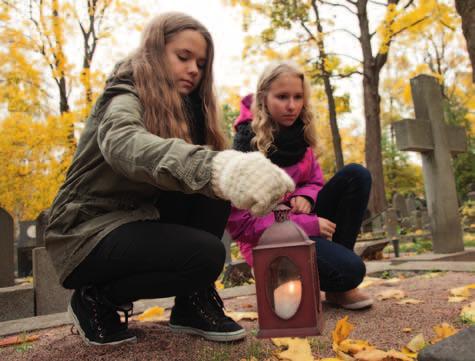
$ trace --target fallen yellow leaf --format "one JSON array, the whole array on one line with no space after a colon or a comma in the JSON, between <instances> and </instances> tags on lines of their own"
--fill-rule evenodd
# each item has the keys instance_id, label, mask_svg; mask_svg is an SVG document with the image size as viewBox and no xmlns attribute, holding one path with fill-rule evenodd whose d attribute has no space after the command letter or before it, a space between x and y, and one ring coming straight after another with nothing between
<instances>
[{"instance_id":1,"label":"fallen yellow leaf","mask_svg":"<svg viewBox=\"0 0 475 361\"><path fill-rule=\"evenodd\" d=\"M470 284L466 286L465 287L469 289L475 289L475 282L474 284Z\"/></svg>"},{"instance_id":2,"label":"fallen yellow leaf","mask_svg":"<svg viewBox=\"0 0 475 361\"><path fill-rule=\"evenodd\" d=\"M383 361L386 359L387 353L384 351L376 349L371 349L373 350L368 350L362 351L356 354L355 356L355 360L360 361Z\"/></svg>"},{"instance_id":3,"label":"fallen yellow leaf","mask_svg":"<svg viewBox=\"0 0 475 361\"><path fill-rule=\"evenodd\" d=\"M348 337L354 327L351 323L348 322L348 316L345 316L344 318L337 321L335 328L332 332L332 340L334 345L339 345L342 341Z\"/></svg>"},{"instance_id":4,"label":"fallen yellow leaf","mask_svg":"<svg viewBox=\"0 0 475 361\"><path fill-rule=\"evenodd\" d=\"M388 279L383 282L384 285L392 285L399 284L401 280L400 278L390 278L392 279Z\"/></svg>"},{"instance_id":5,"label":"fallen yellow leaf","mask_svg":"<svg viewBox=\"0 0 475 361\"><path fill-rule=\"evenodd\" d=\"M287 347L287 350L281 352L277 352L276 355L279 359L283 360L296 361L314 361L312 354L310 345L307 339L301 338L271 338L272 342L279 347Z\"/></svg>"},{"instance_id":6,"label":"fallen yellow leaf","mask_svg":"<svg viewBox=\"0 0 475 361\"><path fill-rule=\"evenodd\" d=\"M470 297L470 292L469 288L465 287L461 287L450 289L450 293L452 296L461 297Z\"/></svg>"},{"instance_id":7,"label":"fallen yellow leaf","mask_svg":"<svg viewBox=\"0 0 475 361\"><path fill-rule=\"evenodd\" d=\"M432 343L436 343L448 337L457 333L458 331L448 323L442 323L442 324L434 326L433 328L436 334L436 338L435 338L430 342Z\"/></svg>"},{"instance_id":8,"label":"fallen yellow leaf","mask_svg":"<svg viewBox=\"0 0 475 361\"><path fill-rule=\"evenodd\" d=\"M136 319L142 322L161 321L165 320L164 316L163 318L164 312L164 308L158 306L154 306L147 309L141 314Z\"/></svg>"},{"instance_id":9,"label":"fallen yellow leaf","mask_svg":"<svg viewBox=\"0 0 475 361\"><path fill-rule=\"evenodd\" d=\"M462 302L468 299L465 297L455 296L451 296L453 297L449 297L448 300L449 303L457 303Z\"/></svg>"},{"instance_id":10,"label":"fallen yellow leaf","mask_svg":"<svg viewBox=\"0 0 475 361\"><path fill-rule=\"evenodd\" d=\"M354 361L357 360L353 357L337 349L336 350L334 349L335 352L338 358L343 361ZM338 347L337 345L336 347Z\"/></svg>"},{"instance_id":11,"label":"fallen yellow leaf","mask_svg":"<svg viewBox=\"0 0 475 361\"><path fill-rule=\"evenodd\" d=\"M424 301L422 300L415 299L409 298L405 298L407 299L403 299L395 303L403 305L410 304L417 304L424 303Z\"/></svg>"},{"instance_id":12,"label":"fallen yellow leaf","mask_svg":"<svg viewBox=\"0 0 475 361\"><path fill-rule=\"evenodd\" d=\"M218 290L224 289L224 286L222 282L218 280L216 280L215 283L215 288Z\"/></svg>"},{"instance_id":13,"label":"fallen yellow leaf","mask_svg":"<svg viewBox=\"0 0 475 361\"><path fill-rule=\"evenodd\" d=\"M366 276L358 287L359 288L365 288L375 284L382 283L383 281L383 280L379 278Z\"/></svg>"},{"instance_id":14,"label":"fallen yellow leaf","mask_svg":"<svg viewBox=\"0 0 475 361\"><path fill-rule=\"evenodd\" d=\"M432 272L425 274L421 276L422 278L429 279L441 276L444 273L442 272Z\"/></svg>"},{"instance_id":15,"label":"fallen yellow leaf","mask_svg":"<svg viewBox=\"0 0 475 361\"><path fill-rule=\"evenodd\" d=\"M460 316L466 321L471 322L475 322L475 302L473 302L463 307L461 311Z\"/></svg>"},{"instance_id":16,"label":"fallen yellow leaf","mask_svg":"<svg viewBox=\"0 0 475 361\"><path fill-rule=\"evenodd\" d=\"M369 344L367 340L360 340L346 339L342 341L341 341L339 345L338 344L338 349L343 352L352 355L365 350L374 349L374 347Z\"/></svg>"},{"instance_id":17,"label":"fallen yellow leaf","mask_svg":"<svg viewBox=\"0 0 475 361\"><path fill-rule=\"evenodd\" d=\"M422 333L421 333L417 335L405 346L410 350L410 351L416 353L420 351L421 349L425 347L426 343L424 337Z\"/></svg>"},{"instance_id":18,"label":"fallen yellow leaf","mask_svg":"<svg viewBox=\"0 0 475 361\"><path fill-rule=\"evenodd\" d=\"M390 361L414 361L414 357L409 356L401 352L392 349L388 351L387 352L387 357L388 355Z\"/></svg>"},{"instance_id":19,"label":"fallen yellow leaf","mask_svg":"<svg viewBox=\"0 0 475 361\"><path fill-rule=\"evenodd\" d=\"M402 332L408 333L412 332L412 328L404 328L403 327Z\"/></svg>"},{"instance_id":20,"label":"fallen yellow leaf","mask_svg":"<svg viewBox=\"0 0 475 361\"><path fill-rule=\"evenodd\" d=\"M416 352L414 352L408 349L407 347L403 347L401 351L401 352L409 357L414 358L416 358L418 353Z\"/></svg>"},{"instance_id":21,"label":"fallen yellow leaf","mask_svg":"<svg viewBox=\"0 0 475 361\"><path fill-rule=\"evenodd\" d=\"M385 300L393 298L396 299L401 299L405 297L406 295L404 291L396 289L390 289L392 290L388 290L380 292L377 296L378 300Z\"/></svg>"},{"instance_id":22,"label":"fallen yellow leaf","mask_svg":"<svg viewBox=\"0 0 475 361\"><path fill-rule=\"evenodd\" d=\"M341 361L341 359L337 358L326 358L317 360L318 361Z\"/></svg>"},{"instance_id":23,"label":"fallen yellow leaf","mask_svg":"<svg viewBox=\"0 0 475 361\"><path fill-rule=\"evenodd\" d=\"M249 312L229 311L225 311L226 316L230 317L235 321L237 322L243 319L250 320L255 320L259 317L258 316L257 312Z\"/></svg>"}]
</instances>

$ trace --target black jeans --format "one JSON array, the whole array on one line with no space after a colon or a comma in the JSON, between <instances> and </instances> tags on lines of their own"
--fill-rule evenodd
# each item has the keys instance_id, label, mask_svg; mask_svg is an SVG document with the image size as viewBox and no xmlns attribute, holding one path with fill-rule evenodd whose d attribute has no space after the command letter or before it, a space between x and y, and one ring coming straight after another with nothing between
<instances>
[{"instance_id":1,"label":"black jeans","mask_svg":"<svg viewBox=\"0 0 475 361\"><path fill-rule=\"evenodd\" d=\"M362 259L353 252L353 248L360 229L364 214L367 207L371 185L371 175L367 169L357 164L349 164L336 173L325 185L320 191L318 195L315 210L318 216L329 220L336 224L335 232L331 241L320 237L310 237L316 244L317 262L321 289L325 291L336 292L351 290L360 284L366 274L366 269Z\"/></svg>"},{"instance_id":2,"label":"black jeans","mask_svg":"<svg viewBox=\"0 0 475 361\"><path fill-rule=\"evenodd\" d=\"M221 240L230 210L230 204L224 201L211 199L198 194L188 195L175 192L165 192L159 201L161 217L160 221L141 221L129 223L119 227L104 238L100 242L86 258L64 281L64 287L75 289L89 285L96 285L105 290L109 299L118 305L140 299L157 298L188 294L213 283L222 271L225 259L225 249Z\"/></svg>"}]
</instances>

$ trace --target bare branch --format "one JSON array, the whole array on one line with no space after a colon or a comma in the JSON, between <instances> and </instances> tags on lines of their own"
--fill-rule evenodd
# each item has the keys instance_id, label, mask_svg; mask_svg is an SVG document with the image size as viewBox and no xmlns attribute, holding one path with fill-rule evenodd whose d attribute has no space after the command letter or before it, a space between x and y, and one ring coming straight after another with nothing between
<instances>
[{"instance_id":1,"label":"bare branch","mask_svg":"<svg viewBox=\"0 0 475 361\"><path fill-rule=\"evenodd\" d=\"M373 0L369 0L370 3L377 5L386 7L387 5L387 3L383 3Z\"/></svg>"},{"instance_id":2,"label":"bare branch","mask_svg":"<svg viewBox=\"0 0 475 361\"><path fill-rule=\"evenodd\" d=\"M355 57L346 54L331 52L326 54L329 55L344 57L348 58L354 61L362 64L363 62L363 61Z\"/></svg>"},{"instance_id":3,"label":"bare branch","mask_svg":"<svg viewBox=\"0 0 475 361\"><path fill-rule=\"evenodd\" d=\"M336 7L341 7L343 8L354 15L357 15L357 13L353 10L347 6L346 5L333 3L329 1L324 0L320 0L321 3L325 5L328 5ZM356 5L356 4L350 1L348 1L354 4L352 5Z\"/></svg>"},{"instance_id":4,"label":"bare branch","mask_svg":"<svg viewBox=\"0 0 475 361\"><path fill-rule=\"evenodd\" d=\"M347 29L341 28L337 29L332 30L332 32L342 32L346 33L354 38L359 41L360 41L360 37L353 33Z\"/></svg>"},{"instance_id":5,"label":"bare branch","mask_svg":"<svg viewBox=\"0 0 475 361\"><path fill-rule=\"evenodd\" d=\"M410 7L414 2L414 0L409 0L408 2L404 7L404 9L406 9Z\"/></svg>"}]
</instances>

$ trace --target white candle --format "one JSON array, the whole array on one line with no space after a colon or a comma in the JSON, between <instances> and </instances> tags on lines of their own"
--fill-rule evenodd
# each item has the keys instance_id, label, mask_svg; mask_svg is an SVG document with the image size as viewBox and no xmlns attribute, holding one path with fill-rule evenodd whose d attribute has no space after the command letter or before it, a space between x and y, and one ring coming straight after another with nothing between
<instances>
[{"instance_id":1,"label":"white candle","mask_svg":"<svg viewBox=\"0 0 475 361\"><path fill-rule=\"evenodd\" d=\"M302 295L302 285L300 280L296 280L287 282L281 285L274 290L274 297L275 311L277 315L283 319L288 319L292 317L296 312L300 304Z\"/></svg>"}]
</instances>

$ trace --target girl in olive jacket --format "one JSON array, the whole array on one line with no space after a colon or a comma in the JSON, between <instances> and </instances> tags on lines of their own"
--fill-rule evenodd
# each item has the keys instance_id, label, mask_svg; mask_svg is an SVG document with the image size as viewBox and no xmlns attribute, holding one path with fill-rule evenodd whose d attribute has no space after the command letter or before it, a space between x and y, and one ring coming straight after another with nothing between
<instances>
[{"instance_id":1,"label":"girl in olive jacket","mask_svg":"<svg viewBox=\"0 0 475 361\"><path fill-rule=\"evenodd\" d=\"M215 341L228 341L242 338L246 335L242 327L224 315L222 301L212 285L222 270L225 253L221 239L230 209L229 200L237 207L248 210L257 215L267 213L294 184L287 174L257 152L245 153L225 149L224 137L220 128L213 85L212 68L214 52L212 38L204 26L194 19L181 13L167 13L153 19L146 28L139 48L116 66L88 119L66 178L52 205L46 235L46 246L64 287L74 289L68 310L80 335L89 344L116 344L137 339L127 328L127 317L131 311L132 302L139 299L176 296L169 324L173 331L193 333ZM125 323L121 322L118 311L126 313Z\"/></svg>"}]
</instances>

